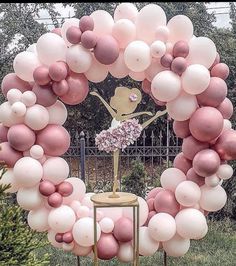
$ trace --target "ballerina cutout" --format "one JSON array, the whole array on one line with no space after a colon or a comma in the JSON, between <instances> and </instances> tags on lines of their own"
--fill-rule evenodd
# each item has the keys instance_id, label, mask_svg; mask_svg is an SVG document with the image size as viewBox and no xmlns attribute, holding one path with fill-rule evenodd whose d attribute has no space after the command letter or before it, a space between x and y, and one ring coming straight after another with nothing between
<instances>
[{"instance_id":1,"label":"ballerina cutout","mask_svg":"<svg viewBox=\"0 0 236 266\"><path fill-rule=\"evenodd\" d=\"M141 112L133 113L141 101L142 97L141 93L139 89L135 88L130 89L125 87L117 87L115 90L115 94L110 100L110 106L97 92L91 92L90 94L99 98L113 118L110 128L102 131L96 135L95 143L99 150L108 152L113 152L114 177L113 192L110 197L116 198L120 196L116 192L118 188L118 170L119 158L120 150L124 150L128 146L136 141L141 134L141 131L145 128L156 119L161 116L168 112L166 110L162 111L158 111L154 116L151 112ZM139 124L138 120L134 118L143 115L153 116L143 124Z\"/></svg>"}]
</instances>

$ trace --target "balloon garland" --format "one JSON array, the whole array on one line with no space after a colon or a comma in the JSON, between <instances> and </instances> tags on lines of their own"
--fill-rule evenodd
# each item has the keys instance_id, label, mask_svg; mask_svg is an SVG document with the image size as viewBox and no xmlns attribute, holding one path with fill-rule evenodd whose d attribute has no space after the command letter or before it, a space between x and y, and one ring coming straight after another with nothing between
<instances>
[{"instance_id":1,"label":"balloon garland","mask_svg":"<svg viewBox=\"0 0 236 266\"><path fill-rule=\"evenodd\" d=\"M2 92L7 99L0 107L0 137L1 143L0 160L7 164L8 169L1 180L3 184L12 184L8 191L17 195L17 202L24 209L29 211L28 223L31 228L39 232L48 232L48 238L52 245L80 256L90 255L93 248L93 212L90 196L94 193L86 193L85 183L77 177L69 177L69 166L62 156L70 146L70 137L63 125L67 117L67 111L64 104L75 105L85 100L89 91L89 81L97 83L103 81L109 73L116 78L122 78L129 75L133 80L142 81L142 90L153 98L157 105L166 106L169 115L174 121L173 127L176 135L183 139L182 152L177 155L174 161L174 167L166 169L161 176L161 187L154 188L147 196L146 201L139 196L140 210L140 255L148 256L153 254L162 247L168 255L176 257L184 255L190 247L190 240L203 238L208 230L205 216L210 212L218 211L226 204L227 195L221 184L233 175L233 170L227 161L236 159L236 135L229 120L233 113L232 103L227 97L227 87L225 80L229 74L228 66L221 62L214 43L207 37L197 37L193 35L193 26L191 20L183 15L174 16L167 22L164 10L156 4L149 4L139 11L132 3L122 3L116 7L113 17L104 10L97 10L89 16L69 19L59 28L43 35L25 51L16 55L13 63L14 73L9 73L3 78L1 86ZM98 255L100 259L109 260L116 256L120 261L127 262L132 260L132 211L128 209L103 209L98 212L97 223Z\"/></svg>"}]
</instances>

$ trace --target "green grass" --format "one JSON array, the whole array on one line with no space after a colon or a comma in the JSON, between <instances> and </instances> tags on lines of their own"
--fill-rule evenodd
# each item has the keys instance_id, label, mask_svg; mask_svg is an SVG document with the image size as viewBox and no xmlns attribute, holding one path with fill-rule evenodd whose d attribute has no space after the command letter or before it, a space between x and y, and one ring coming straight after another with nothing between
<instances>
[{"instance_id":1,"label":"green grass","mask_svg":"<svg viewBox=\"0 0 236 266\"><path fill-rule=\"evenodd\" d=\"M225 221L208 221L209 229L207 235L201 240L196 241L192 240L190 248L187 254L180 258L167 257L167 266L181 266L185 265L190 266L219 266L217 265L226 266L232 266L236 265L236 221L223 220ZM51 254L50 266L70 266L77 265L77 258L71 254L55 248L51 246L48 246L36 252L40 255L47 253ZM163 252L158 251L155 255L148 257L140 257L140 266L150 266L163 265ZM99 261L99 265L104 266L118 266L132 265L121 263L114 259L109 261ZM82 266L93 266L93 260L86 257L81 257L80 260Z\"/></svg>"}]
</instances>

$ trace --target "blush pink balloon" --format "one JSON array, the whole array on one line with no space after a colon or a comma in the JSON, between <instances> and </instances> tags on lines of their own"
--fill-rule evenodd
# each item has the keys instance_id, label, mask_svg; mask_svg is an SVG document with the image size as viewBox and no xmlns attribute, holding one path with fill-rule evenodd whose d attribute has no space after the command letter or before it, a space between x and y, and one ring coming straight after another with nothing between
<instances>
[{"instance_id":1,"label":"blush pink balloon","mask_svg":"<svg viewBox=\"0 0 236 266\"><path fill-rule=\"evenodd\" d=\"M95 47L97 43L98 38L96 34L92 31L88 30L84 32L83 31L81 38L81 43L83 47L87 49L91 49Z\"/></svg>"},{"instance_id":2,"label":"blush pink balloon","mask_svg":"<svg viewBox=\"0 0 236 266\"><path fill-rule=\"evenodd\" d=\"M7 136L9 144L11 145L11 147L18 151L25 151L29 149L34 145L36 138L34 131L30 129L30 128L23 124L16 124L18 125L14 125L9 128Z\"/></svg>"},{"instance_id":3,"label":"blush pink balloon","mask_svg":"<svg viewBox=\"0 0 236 266\"><path fill-rule=\"evenodd\" d=\"M217 140L215 145L213 147L217 152L222 160L235 160L236 158L236 131L231 129L229 130L225 130Z\"/></svg>"},{"instance_id":4,"label":"blush pink balloon","mask_svg":"<svg viewBox=\"0 0 236 266\"><path fill-rule=\"evenodd\" d=\"M80 103L85 100L89 92L88 81L84 74L79 74L72 72L71 72L69 76L66 79L67 82L69 86L69 89L67 93L61 97L59 98L65 103L71 105L75 105Z\"/></svg>"},{"instance_id":5,"label":"blush pink balloon","mask_svg":"<svg viewBox=\"0 0 236 266\"><path fill-rule=\"evenodd\" d=\"M104 260L109 260L113 258L118 254L119 246L118 242L117 241L112 234L106 234L102 233L98 241L97 246L98 258Z\"/></svg>"},{"instance_id":6,"label":"blush pink balloon","mask_svg":"<svg viewBox=\"0 0 236 266\"><path fill-rule=\"evenodd\" d=\"M94 55L97 60L98 61L102 64L107 65L109 65L115 62L119 55L119 47L118 43L115 38L109 35L104 35L99 38L96 45L94 49Z\"/></svg>"},{"instance_id":7,"label":"blush pink balloon","mask_svg":"<svg viewBox=\"0 0 236 266\"><path fill-rule=\"evenodd\" d=\"M56 208L60 207L61 206L63 201L63 197L57 192L55 192L49 196L48 199L48 203L51 207Z\"/></svg>"},{"instance_id":8,"label":"blush pink balloon","mask_svg":"<svg viewBox=\"0 0 236 266\"><path fill-rule=\"evenodd\" d=\"M57 101L57 97L52 90L51 85L49 85L41 86L35 83L32 90L35 94L37 98L37 99L36 103L46 107L48 107L52 105Z\"/></svg>"},{"instance_id":9,"label":"blush pink balloon","mask_svg":"<svg viewBox=\"0 0 236 266\"><path fill-rule=\"evenodd\" d=\"M217 108L221 113L224 119L230 119L233 114L234 108L232 102L228 99L230 98L225 98L223 101Z\"/></svg>"},{"instance_id":10,"label":"blush pink balloon","mask_svg":"<svg viewBox=\"0 0 236 266\"><path fill-rule=\"evenodd\" d=\"M219 63L217 64L212 68L210 73L212 77L218 77L224 80L229 76L229 67L224 63Z\"/></svg>"},{"instance_id":11,"label":"blush pink balloon","mask_svg":"<svg viewBox=\"0 0 236 266\"><path fill-rule=\"evenodd\" d=\"M14 167L15 163L23 156L21 152L17 151L11 147L9 143L8 142L4 142L0 144L0 161L5 163L8 167Z\"/></svg>"},{"instance_id":12,"label":"blush pink balloon","mask_svg":"<svg viewBox=\"0 0 236 266\"><path fill-rule=\"evenodd\" d=\"M65 62L56 62L52 64L49 67L49 75L51 78L53 80L58 82L62 80L66 79L66 78L68 74L68 67Z\"/></svg>"},{"instance_id":13,"label":"blush pink balloon","mask_svg":"<svg viewBox=\"0 0 236 266\"><path fill-rule=\"evenodd\" d=\"M88 31L93 31L94 27L94 22L92 17L90 16L83 16L82 18L81 16L79 23L79 27L82 33L83 32L87 31L90 30Z\"/></svg>"},{"instance_id":14,"label":"blush pink balloon","mask_svg":"<svg viewBox=\"0 0 236 266\"><path fill-rule=\"evenodd\" d=\"M187 42L185 41L178 41L178 43L177 41L173 47L173 56L176 57L181 57L186 58L189 53L189 46Z\"/></svg>"},{"instance_id":15,"label":"blush pink balloon","mask_svg":"<svg viewBox=\"0 0 236 266\"><path fill-rule=\"evenodd\" d=\"M69 90L69 86L66 80L60 80L62 81L56 82L54 81L52 85L52 89L54 93L58 96L62 96L66 94Z\"/></svg>"},{"instance_id":16,"label":"blush pink balloon","mask_svg":"<svg viewBox=\"0 0 236 266\"><path fill-rule=\"evenodd\" d=\"M0 124L0 143L5 142L7 142L7 135L9 128L4 126L3 124Z\"/></svg>"},{"instance_id":17,"label":"blush pink balloon","mask_svg":"<svg viewBox=\"0 0 236 266\"><path fill-rule=\"evenodd\" d=\"M67 182L64 182L60 183L57 187L57 192L63 196L64 197L66 197L72 194L73 190L73 187L71 183Z\"/></svg>"},{"instance_id":18,"label":"blush pink balloon","mask_svg":"<svg viewBox=\"0 0 236 266\"><path fill-rule=\"evenodd\" d=\"M63 242L68 243L68 244L72 242L74 239L72 233L73 232L67 232L65 233L64 233L62 238L63 240Z\"/></svg>"},{"instance_id":19,"label":"blush pink balloon","mask_svg":"<svg viewBox=\"0 0 236 266\"><path fill-rule=\"evenodd\" d=\"M62 36L61 33L61 28L54 28L51 32L56 34L60 36L61 37Z\"/></svg>"},{"instance_id":20,"label":"blush pink balloon","mask_svg":"<svg viewBox=\"0 0 236 266\"><path fill-rule=\"evenodd\" d=\"M173 126L173 130L177 137L181 138L185 138L189 136L191 134L189 128L189 120L184 120L186 121L174 121Z\"/></svg>"},{"instance_id":21,"label":"blush pink balloon","mask_svg":"<svg viewBox=\"0 0 236 266\"><path fill-rule=\"evenodd\" d=\"M171 66L171 70L175 73L179 75L183 75L181 74L186 70L187 66L187 63L185 58L181 57L177 57L172 61Z\"/></svg>"},{"instance_id":22,"label":"blush pink balloon","mask_svg":"<svg viewBox=\"0 0 236 266\"><path fill-rule=\"evenodd\" d=\"M80 29L78 28L80 27L75 26L71 26L67 29L66 33L66 37L69 43L70 42L72 44L78 44L81 40L81 35L82 33Z\"/></svg>"},{"instance_id":23,"label":"blush pink balloon","mask_svg":"<svg viewBox=\"0 0 236 266\"><path fill-rule=\"evenodd\" d=\"M189 126L191 134L198 140L203 142L210 141L214 139L219 136L222 131L223 127L224 121L222 114L215 108L211 107L203 107L198 109L197 109L191 117L190 119Z\"/></svg>"},{"instance_id":24,"label":"blush pink balloon","mask_svg":"<svg viewBox=\"0 0 236 266\"><path fill-rule=\"evenodd\" d=\"M151 198L147 200L147 204L148 206L149 212L154 211L154 198Z\"/></svg>"},{"instance_id":25,"label":"blush pink balloon","mask_svg":"<svg viewBox=\"0 0 236 266\"><path fill-rule=\"evenodd\" d=\"M63 234L61 233L56 233L55 238L55 239L58 243L62 243L63 241Z\"/></svg>"},{"instance_id":26,"label":"blush pink balloon","mask_svg":"<svg viewBox=\"0 0 236 266\"><path fill-rule=\"evenodd\" d=\"M188 137L183 139L182 147L182 151L185 157L190 160L194 160L193 159L198 152L204 149L210 148L209 147L209 143L205 142L201 142L196 139L192 136L188 136Z\"/></svg>"},{"instance_id":27,"label":"blush pink balloon","mask_svg":"<svg viewBox=\"0 0 236 266\"><path fill-rule=\"evenodd\" d=\"M55 192L56 192L56 188L54 184L51 182L47 180L42 180L44 181L41 181L39 185L39 189L40 193L44 196L49 196Z\"/></svg>"},{"instance_id":28,"label":"blush pink balloon","mask_svg":"<svg viewBox=\"0 0 236 266\"><path fill-rule=\"evenodd\" d=\"M56 125L50 124L42 130L37 134L36 144L40 145L44 150L45 154L51 156L60 156L64 154L68 149L70 145L70 136L68 132L65 128L60 125Z\"/></svg>"},{"instance_id":29,"label":"blush pink balloon","mask_svg":"<svg viewBox=\"0 0 236 266\"><path fill-rule=\"evenodd\" d=\"M216 53L216 57L212 65L209 69L210 71L216 64L220 63L220 56L218 52Z\"/></svg>"},{"instance_id":30,"label":"blush pink balloon","mask_svg":"<svg viewBox=\"0 0 236 266\"><path fill-rule=\"evenodd\" d=\"M183 152L180 153L175 157L173 165L174 165L174 167L179 169L186 174L188 171L192 166L192 162L185 157Z\"/></svg>"},{"instance_id":31,"label":"blush pink balloon","mask_svg":"<svg viewBox=\"0 0 236 266\"><path fill-rule=\"evenodd\" d=\"M146 222L145 222L144 226L148 226L148 224L151 218L156 214L157 214L155 210L154 211L150 211L147 218Z\"/></svg>"},{"instance_id":32,"label":"blush pink balloon","mask_svg":"<svg viewBox=\"0 0 236 266\"><path fill-rule=\"evenodd\" d=\"M148 194L146 199L149 200L147 199L155 198L157 194L158 193L162 190L164 189L161 187L155 187L157 188L153 188Z\"/></svg>"},{"instance_id":33,"label":"blush pink balloon","mask_svg":"<svg viewBox=\"0 0 236 266\"><path fill-rule=\"evenodd\" d=\"M125 217L122 217L116 221L114 227L113 232L114 236L118 241L125 242L131 241L133 238L133 222L129 219Z\"/></svg>"},{"instance_id":34,"label":"blush pink balloon","mask_svg":"<svg viewBox=\"0 0 236 266\"><path fill-rule=\"evenodd\" d=\"M161 58L160 62L163 67L170 68L172 62L174 58L173 57L171 54L168 53L166 54L162 57Z\"/></svg>"},{"instance_id":35,"label":"blush pink balloon","mask_svg":"<svg viewBox=\"0 0 236 266\"><path fill-rule=\"evenodd\" d=\"M180 206L176 199L174 194L173 192L169 190L164 189L158 193L155 198L154 205L154 207L157 213L163 212L172 215L173 217L179 212Z\"/></svg>"},{"instance_id":36,"label":"blush pink balloon","mask_svg":"<svg viewBox=\"0 0 236 266\"><path fill-rule=\"evenodd\" d=\"M49 75L49 71L48 67L44 66L40 66L36 68L33 73L33 77L35 82L39 85L47 85L51 80L50 76Z\"/></svg>"},{"instance_id":37,"label":"blush pink balloon","mask_svg":"<svg viewBox=\"0 0 236 266\"><path fill-rule=\"evenodd\" d=\"M216 173L220 165L220 158L217 152L211 149L206 149L197 153L193 160L193 168L195 172L199 175L204 177L209 176L210 176Z\"/></svg>"},{"instance_id":38,"label":"blush pink balloon","mask_svg":"<svg viewBox=\"0 0 236 266\"><path fill-rule=\"evenodd\" d=\"M1 85L2 92L5 97L7 96L7 93L10 89L15 88L19 89L22 93L29 90L33 90L32 89L31 85L27 82L21 79L14 73L10 73L3 77Z\"/></svg>"},{"instance_id":39,"label":"blush pink balloon","mask_svg":"<svg viewBox=\"0 0 236 266\"><path fill-rule=\"evenodd\" d=\"M141 87L144 92L148 94L150 94L151 90L151 82L149 80L145 79L142 81Z\"/></svg>"},{"instance_id":40,"label":"blush pink balloon","mask_svg":"<svg viewBox=\"0 0 236 266\"><path fill-rule=\"evenodd\" d=\"M194 182L200 186L204 185L205 183L205 177L203 177L197 174L196 173L192 167L191 169L189 169L186 175L187 179L188 180Z\"/></svg>"},{"instance_id":41,"label":"blush pink balloon","mask_svg":"<svg viewBox=\"0 0 236 266\"><path fill-rule=\"evenodd\" d=\"M199 104L203 106L207 106L216 107L220 105L226 97L227 93L227 86L224 80L220 78L216 77L211 77L209 85L206 90L196 96Z\"/></svg>"}]
</instances>

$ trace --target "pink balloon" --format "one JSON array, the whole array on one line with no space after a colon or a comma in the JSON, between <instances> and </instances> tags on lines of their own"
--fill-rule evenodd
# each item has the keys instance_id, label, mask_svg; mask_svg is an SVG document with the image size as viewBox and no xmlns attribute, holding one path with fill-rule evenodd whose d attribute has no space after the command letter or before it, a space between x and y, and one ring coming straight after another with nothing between
<instances>
[{"instance_id":1,"label":"pink balloon","mask_svg":"<svg viewBox=\"0 0 236 266\"><path fill-rule=\"evenodd\" d=\"M173 126L174 133L175 133L177 137L181 138L185 138L189 136L191 134L189 128L189 120L184 120L186 121L174 121Z\"/></svg>"},{"instance_id":2,"label":"pink balloon","mask_svg":"<svg viewBox=\"0 0 236 266\"><path fill-rule=\"evenodd\" d=\"M217 52L215 60L212 65L209 69L210 71L216 64L220 63L220 57L218 52Z\"/></svg>"},{"instance_id":3,"label":"pink balloon","mask_svg":"<svg viewBox=\"0 0 236 266\"><path fill-rule=\"evenodd\" d=\"M201 142L196 139L192 136L190 136L188 137L183 139L182 150L185 157L190 160L194 160L193 159L198 152L204 149L210 148L209 147L209 143L205 142Z\"/></svg>"},{"instance_id":4,"label":"pink balloon","mask_svg":"<svg viewBox=\"0 0 236 266\"><path fill-rule=\"evenodd\" d=\"M42 130L37 134L36 144L41 145L44 150L45 154L51 156L60 156L64 154L68 149L70 145L70 136L68 132L65 128L60 125L56 125L50 124Z\"/></svg>"},{"instance_id":5,"label":"pink balloon","mask_svg":"<svg viewBox=\"0 0 236 266\"><path fill-rule=\"evenodd\" d=\"M63 233L58 233L55 235L55 239L58 243L62 243L63 241Z\"/></svg>"},{"instance_id":6,"label":"pink balloon","mask_svg":"<svg viewBox=\"0 0 236 266\"><path fill-rule=\"evenodd\" d=\"M39 85L47 85L51 80L50 76L49 75L49 71L48 67L44 66L40 66L36 68L33 73L33 77L35 82Z\"/></svg>"},{"instance_id":7,"label":"pink balloon","mask_svg":"<svg viewBox=\"0 0 236 266\"><path fill-rule=\"evenodd\" d=\"M81 16L79 23L79 27L82 33L83 32L87 31L90 30L88 31L93 31L94 27L94 22L92 17L90 16L83 16L82 18Z\"/></svg>"},{"instance_id":8,"label":"pink balloon","mask_svg":"<svg viewBox=\"0 0 236 266\"><path fill-rule=\"evenodd\" d=\"M187 178L187 180L194 182L200 186L204 185L205 183L205 177L203 177L197 174L196 173L192 167L191 169L189 169L186 176Z\"/></svg>"},{"instance_id":9,"label":"pink balloon","mask_svg":"<svg viewBox=\"0 0 236 266\"><path fill-rule=\"evenodd\" d=\"M120 219L115 222L115 225L113 231L114 236L118 241L125 242L131 241L133 238L133 222L129 219L125 217L121 217Z\"/></svg>"},{"instance_id":10,"label":"pink balloon","mask_svg":"<svg viewBox=\"0 0 236 266\"><path fill-rule=\"evenodd\" d=\"M170 68L171 64L173 60L174 59L172 55L168 53L169 54L166 54L162 57L161 58L160 62L163 67Z\"/></svg>"},{"instance_id":11,"label":"pink balloon","mask_svg":"<svg viewBox=\"0 0 236 266\"><path fill-rule=\"evenodd\" d=\"M44 196L49 196L55 192L56 192L56 188L54 184L51 182L47 180L42 180L44 181L41 181L39 185L39 189L40 193Z\"/></svg>"},{"instance_id":12,"label":"pink balloon","mask_svg":"<svg viewBox=\"0 0 236 266\"><path fill-rule=\"evenodd\" d=\"M213 147L217 152L222 160L235 160L236 158L236 131L231 129L229 130L225 130L217 140L216 144Z\"/></svg>"},{"instance_id":13,"label":"pink balloon","mask_svg":"<svg viewBox=\"0 0 236 266\"><path fill-rule=\"evenodd\" d=\"M7 142L7 135L9 128L4 126L3 124L0 124L0 143L5 142Z\"/></svg>"},{"instance_id":14,"label":"pink balloon","mask_svg":"<svg viewBox=\"0 0 236 266\"><path fill-rule=\"evenodd\" d=\"M185 41L178 41L178 43L177 41L173 47L173 56L176 57L181 57L186 58L189 53L189 46L187 42Z\"/></svg>"},{"instance_id":15,"label":"pink balloon","mask_svg":"<svg viewBox=\"0 0 236 266\"><path fill-rule=\"evenodd\" d=\"M119 55L119 46L115 38L109 35L104 35L98 39L97 43L94 49L94 55L97 60L101 63L105 65L109 65L115 62Z\"/></svg>"},{"instance_id":16,"label":"pink balloon","mask_svg":"<svg viewBox=\"0 0 236 266\"><path fill-rule=\"evenodd\" d=\"M48 199L48 203L51 207L56 208L60 207L63 201L63 197L57 192L55 192L49 196Z\"/></svg>"},{"instance_id":17,"label":"pink balloon","mask_svg":"<svg viewBox=\"0 0 236 266\"><path fill-rule=\"evenodd\" d=\"M200 94L197 95L197 99L199 104L205 106L209 106L216 107L220 105L226 97L227 93L227 86L224 80L220 78L216 77L211 77L209 87L208 85L207 89Z\"/></svg>"},{"instance_id":18,"label":"pink balloon","mask_svg":"<svg viewBox=\"0 0 236 266\"><path fill-rule=\"evenodd\" d=\"M51 85L49 85L41 86L35 83L32 90L35 94L37 98L37 99L36 103L46 107L48 107L52 105L57 101L57 97L52 90Z\"/></svg>"},{"instance_id":19,"label":"pink balloon","mask_svg":"<svg viewBox=\"0 0 236 266\"><path fill-rule=\"evenodd\" d=\"M69 90L69 86L67 81L66 80L62 80L58 82L56 82L54 81L52 85L52 89L54 93L58 96L62 96L66 94Z\"/></svg>"},{"instance_id":20,"label":"pink balloon","mask_svg":"<svg viewBox=\"0 0 236 266\"><path fill-rule=\"evenodd\" d=\"M64 182L60 183L57 187L57 192L63 196L64 197L66 197L72 194L73 190L73 187L71 183L67 182Z\"/></svg>"},{"instance_id":21,"label":"pink balloon","mask_svg":"<svg viewBox=\"0 0 236 266\"><path fill-rule=\"evenodd\" d=\"M117 241L112 234L106 234L102 233L99 239L97 244L98 258L104 260L109 260L116 256L118 252L119 248L119 245Z\"/></svg>"},{"instance_id":22,"label":"pink balloon","mask_svg":"<svg viewBox=\"0 0 236 266\"><path fill-rule=\"evenodd\" d=\"M164 189L161 187L155 187L157 188L153 188L148 194L146 199L149 200L147 199L155 198L157 194L158 193L162 190Z\"/></svg>"},{"instance_id":23,"label":"pink balloon","mask_svg":"<svg viewBox=\"0 0 236 266\"><path fill-rule=\"evenodd\" d=\"M215 65L211 70L211 72L210 72L212 77L218 77L224 80L228 77L229 73L229 67L224 63L219 63Z\"/></svg>"},{"instance_id":24,"label":"pink balloon","mask_svg":"<svg viewBox=\"0 0 236 266\"><path fill-rule=\"evenodd\" d=\"M233 114L233 110L234 108L232 102L228 99L230 98L225 98L224 100L217 108L221 113L224 119L230 119Z\"/></svg>"},{"instance_id":25,"label":"pink balloon","mask_svg":"<svg viewBox=\"0 0 236 266\"><path fill-rule=\"evenodd\" d=\"M0 144L0 161L5 163L8 167L14 167L15 163L22 157L22 153L13 149L8 142L4 142Z\"/></svg>"},{"instance_id":26,"label":"pink balloon","mask_svg":"<svg viewBox=\"0 0 236 266\"><path fill-rule=\"evenodd\" d=\"M69 43L70 42L72 44L78 44L81 40L81 34L82 34L80 29L78 29L80 28L75 26L71 26L67 29L66 33L66 37Z\"/></svg>"},{"instance_id":27,"label":"pink balloon","mask_svg":"<svg viewBox=\"0 0 236 266\"><path fill-rule=\"evenodd\" d=\"M220 165L220 158L218 154L218 153L211 149L206 149L197 153L193 160L193 168L195 172L199 175L204 177L212 175L216 173Z\"/></svg>"},{"instance_id":28,"label":"pink balloon","mask_svg":"<svg viewBox=\"0 0 236 266\"><path fill-rule=\"evenodd\" d=\"M151 82L149 80L145 79L142 81L142 86L141 84L142 89L145 93L150 94L151 90Z\"/></svg>"},{"instance_id":29,"label":"pink balloon","mask_svg":"<svg viewBox=\"0 0 236 266\"><path fill-rule=\"evenodd\" d=\"M88 30L84 32L83 33L81 37L81 44L82 44L84 48L89 49L91 49L95 47L97 43L98 38L96 34L92 31Z\"/></svg>"},{"instance_id":30,"label":"pink balloon","mask_svg":"<svg viewBox=\"0 0 236 266\"><path fill-rule=\"evenodd\" d=\"M16 150L21 151L25 151L31 148L34 144L36 139L34 131L30 129L30 128L23 124L16 124L18 125L14 125L9 128L7 136L10 146Z\"/></svg>"},{"instance_id":31,"label":"pink balloon","mask_svg":"<svg viewBox=\"0 0 236 266\"><path fill-rule=\"evenodd\" d=\"M203 142L210 141L214 139L219 136L222 131L224 122L223 117L219 111L215 108L211 107L204 107L197 109L190 119L189 126L191 134L198 140Z\"/></svg>"},{"instance_id":32,"label":"pink balloon","mask_svg":"<svg viewBox=\"0 0 236 266\"><path fill-rule=\"evenodd\" d=\"M61 33L61 28L53 28L55 29L51 30L51 32L56 34L60 36L61 37L62 36Z\"/></svg>"},{"instance_id":33,"label":"pink balloon","mask_svg":"<svg viewBox=\"0 0 236 266\"><path fill-rule=\"evenodd\" d=\"M66 80L69 86L69 89L67 93L61 97L59 98L65 103L71 105L75 105L80 103L85 100L89 91L88 82L88 81L84 74L79 74L72 72L69 75Z\"/></svg>"},{"instance_id":34,"label":"pink balloon","mask_svg":"<svg viewBox=\"0 0 236 266\"><path fill-rule=\"evenodd\" d=\"M179 75L183 75L181 74L186 70L187 66L187 63L185 58L181 57L177 57L172 61L171 66L171 70L175 73Z\"/></svg>"},{"instance_id":35,"label":"pink balloon","mask_svg":"<svg viewBox=\"0 0 236 266\"><path fill-rule=\"evenodd\" d=\"M144 225L144 226L148 226L148 224L151 218L156 214L157 214L156 211L150 211L148 215L147 219Z\"/></svg>"},{"instance_id":36,"label":"pink balloon","mask_svg":"<svg viewBox=\"0 0 236 266\"><path fill-rule=\"evenodd\" d=\"M65 234L64 232L62 239L64 240L62 241L69 244L70 243L74 240L73 236L71 232L67 232Z\"/></svg>"},{"instance_id":37,"label":"pink balloon","mask_svg":"<svg viewBox=\"0 0 236 266\"><path fill-rule=\"evenodd\" d=\"M66 79L66 78L68 74L68 69L69 69L66 63L64 62L54 62L56 63L51 64L49 68L49 75L51 78L53 80L58 82L62 80Z\"/></svg>"},{"instance_id":38,"label":"pink balloon","mask_svg":"<svg viewBox=\"0 0 236 266\"><path fill-rule=\"evenodd\" d=\"M10 89L15 88L19 89L22 93L28 90L32 90L32 89L31 85L27 82L21 79L14 73L10 73L5 76L4 77L2 81L1 86L2 92L5 97L7 96L7 93Z\"/></svg>"},{"instance_id":39,"label":"pink balloon","mask_svg":"<svg viewBox=\"0 0 236 266\"><path fill-rule=\"evenodd\" d=\"M151 198L147 200L147 204L148 206L149 212L154 211L154 198Z\"/></svg>"},{"instance_id":40,"label":"pink balloon","mask_svg":"<svg viewBox=\"0 0 236 266\"><path fill-rule=\"evenodd\" d=\"M186 174L188 171L192 166L192 162L185 157L183 152L180 153L175 157L173 165L174 165L174 167L179 169Z\"/></svg>"},{"instance_id":41,"label":"pink balloon","mask_svg":"<svg viewBox=\"0 0 236 266\"><path fill-rule=\"evenodd\" d=\"M173 192L169 190L164 189L158 193L155 198L154 205L154 207L157 213L163 212L172 215L173 217L179 212L180 206L176 199L174 194Z\"/></svg>"}]
</instances>

